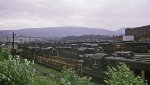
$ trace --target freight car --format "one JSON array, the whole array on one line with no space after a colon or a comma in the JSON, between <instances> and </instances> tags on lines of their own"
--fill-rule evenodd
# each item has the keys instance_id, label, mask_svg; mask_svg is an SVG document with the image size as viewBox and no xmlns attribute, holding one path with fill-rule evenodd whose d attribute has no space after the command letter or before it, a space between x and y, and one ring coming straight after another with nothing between
<instances>
[{"instance_id":1,"label":"freight car","mask_svg":"<svg viewBox=\"0 0 150 85\"><path fill-rule=\"evenodd\" d=\"M49 67L53 68L60 71L62 70L64 66L68 68L70 68L76 72L77 74L82 75L82 62L79 61L74 59L66 58L55 56L44 56L40 57L42 56L37 56L37 58L36 56L34 60L38 63L46 66Z\"/></svg>"},{"instance_id":2,"label":"freight car","mask_svg":"<svg viewBox=\"0 0 150 85\"><path fill-rule=\"evenodd\" d=\"M82 57L84 57L83 70L83 74L86 74L91 76L94 77L100 78L104 78L104 73L102 72L106 71L104 64L104 58L108 56L107 54L101 53L97 53L95 54L87 54Z\"/></svg>"}]
</instances>

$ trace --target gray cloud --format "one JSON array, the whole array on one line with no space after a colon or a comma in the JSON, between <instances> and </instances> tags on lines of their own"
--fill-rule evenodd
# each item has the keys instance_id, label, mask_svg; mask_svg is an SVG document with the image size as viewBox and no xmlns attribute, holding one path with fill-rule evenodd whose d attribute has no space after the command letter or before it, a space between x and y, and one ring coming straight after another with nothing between
<instances>
[{"instance_id":1,"label":"gray cloud","mask_svg":"<svg viewBox=\"0 0 150 85\"><path fill-rule=\"evenodd\" d=\"M0 0L0 29L15 29L31 27L44 27L51 26L49 27L58 26L83 26L88 27L105 28L111 30L115 30L119 28L126 27L131 27L144 25L148 25L150 21L150 0Z\"/></svg>"}]
</instances>

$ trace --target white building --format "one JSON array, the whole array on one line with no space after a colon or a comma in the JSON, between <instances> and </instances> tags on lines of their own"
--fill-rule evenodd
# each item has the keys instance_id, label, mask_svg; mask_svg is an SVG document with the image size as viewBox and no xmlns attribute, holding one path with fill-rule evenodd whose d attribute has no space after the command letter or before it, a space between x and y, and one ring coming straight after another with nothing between
<instances>
[{"instance_id":1,"label":"white building","mask_svg":"<svg viewBox=\"0 0 150 85\"><path fill-rule=\"evenodd\" d=\"M123 37L123 41L127 42L130 41L134 41L134 36L132 35L124 35Z\"/></svg>"}]
</instances>

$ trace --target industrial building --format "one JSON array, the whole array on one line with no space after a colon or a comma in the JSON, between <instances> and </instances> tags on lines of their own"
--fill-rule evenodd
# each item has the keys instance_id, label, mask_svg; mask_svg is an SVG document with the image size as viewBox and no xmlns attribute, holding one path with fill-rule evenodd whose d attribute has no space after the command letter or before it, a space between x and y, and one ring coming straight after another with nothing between
<instances>
[{"instance_id":1,"label":"industrial building","mask_svg":"<svg viewBox=\"0 0 150 85\"><path fill-rule=\"evenodd\" d=\"M133 42L134 40L134 36L132 35L121 35L119 36L113 36L113 41L117 43L118 42Z\"/></svg>"},{"instance_id":2,"label":"industrial building","mask_svg":"<svg viewBox=\"0 0 150 85\"><path fill-rule=\"evenodd\" d=\"M146 26L145 26L133 28L129 28L125 29L125 35L133 35L136 42L137 41L150 41L150 33L149 35L150 31L150 25Z\"/></svg>"}]
</instances>

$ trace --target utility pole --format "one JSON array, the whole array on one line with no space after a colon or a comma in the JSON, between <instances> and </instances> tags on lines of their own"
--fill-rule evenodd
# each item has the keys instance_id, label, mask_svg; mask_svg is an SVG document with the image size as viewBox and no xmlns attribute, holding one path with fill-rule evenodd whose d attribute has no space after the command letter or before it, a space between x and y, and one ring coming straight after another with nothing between
<instances>
[{"instance_id":1,"label":"utility pole","mask_svg":"<svg viewBox=\"0 0 150 85\"><path fill-rule=\"evenodd\" d=\"M12 39L12 52L13 58L15 55L15 50L14 45L15 47L14 39L16 34L13 32L12 37L13 41Z\"/></svg>"}]
</instances>

